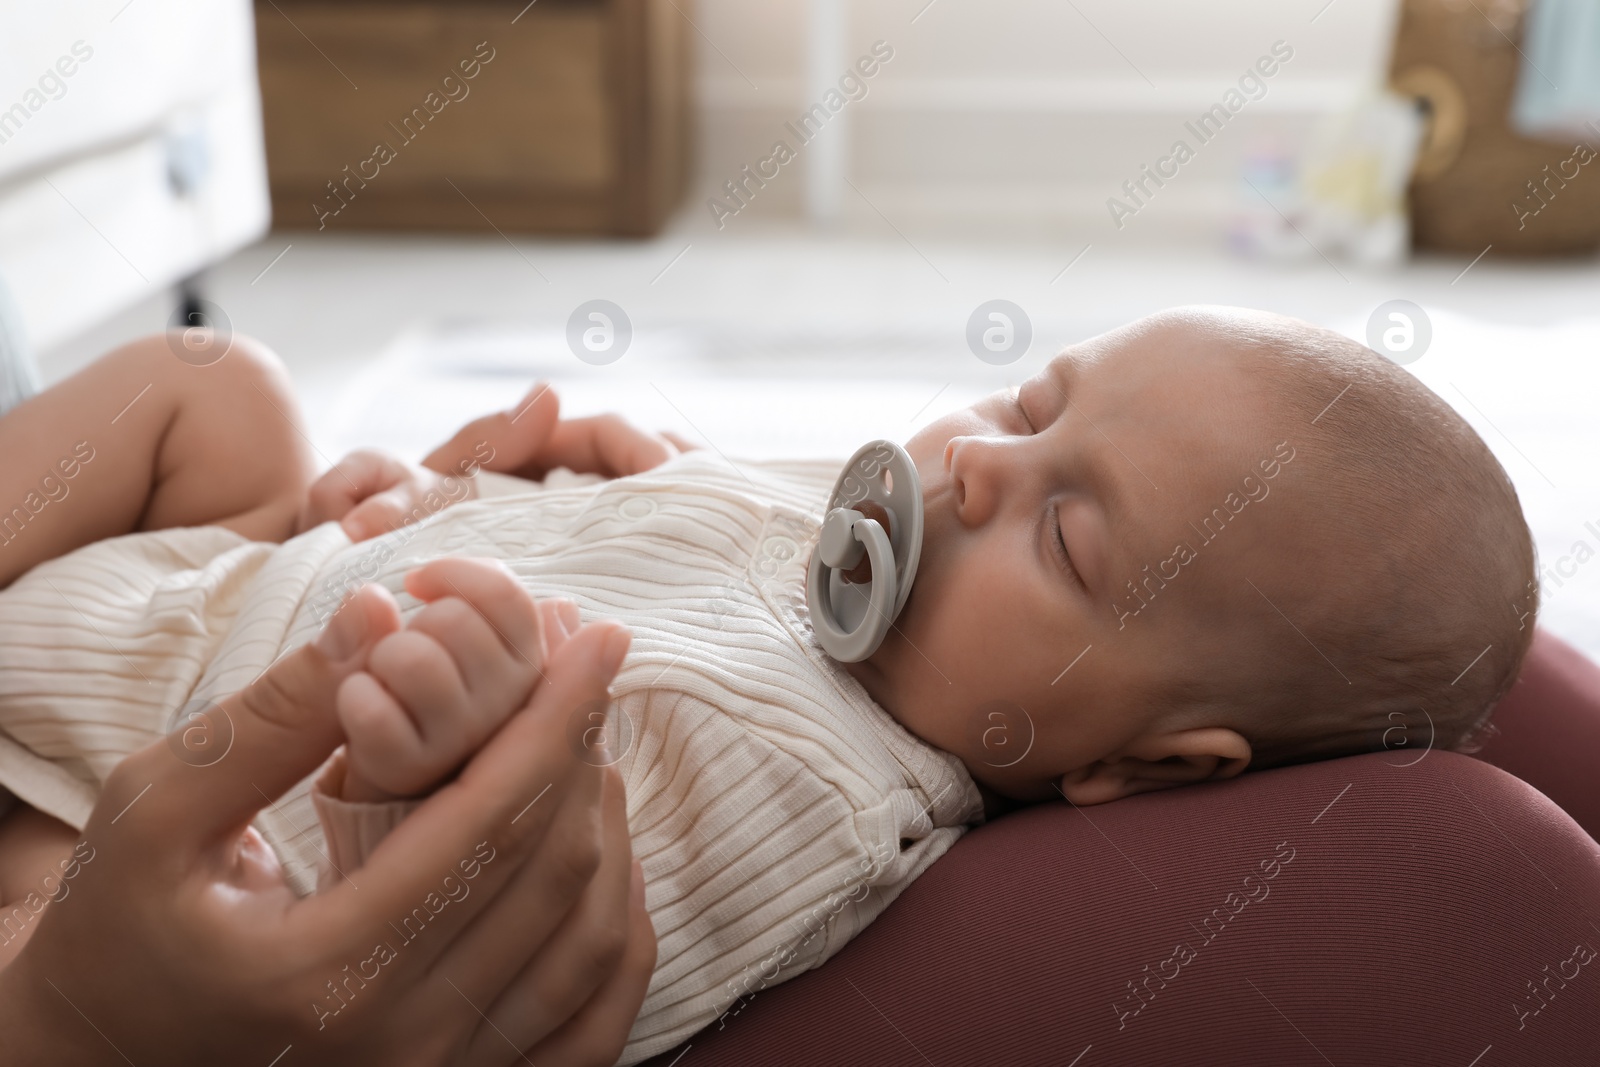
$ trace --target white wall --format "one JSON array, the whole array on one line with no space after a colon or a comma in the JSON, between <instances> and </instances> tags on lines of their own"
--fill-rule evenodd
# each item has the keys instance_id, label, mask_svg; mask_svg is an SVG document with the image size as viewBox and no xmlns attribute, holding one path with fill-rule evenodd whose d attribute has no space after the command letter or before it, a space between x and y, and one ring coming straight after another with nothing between
<instances>
[{"instance_id":1,"label":"white wall","mask_svg":"<svg viewBox=\"0 0 1600 1067\"><path fill-rule=\"evenodd\" d=\"M1273 144L1293 149L1316 120L1382 79L1396 12L1396 0L933 0L837 0L845 5L844 62L852 61L880 38L892 44L896 55L868 85L868 96L841 112L848 124L845 173L860 190L843 194L847 222L877 218L869 202L899 226L1031 232L1045 238L1110 229L1105 199L1184 134L1182 123L1215 103L1246 68L1282 39L1295 55L1268 83L1266 96L1250 103L1122 232L1129 236L1196 236L1216 230L1216 220L1240 195L1237 175L1247 154ZM809 106L806 66L809 19L816 0L699 0L688 12L697 26L700 145L696 204L711 219L703 201L742 166L767 156L784 123ZM730 225L801 216L804 210L805 166L787 166Z\"/></svg>"}]
</instances>

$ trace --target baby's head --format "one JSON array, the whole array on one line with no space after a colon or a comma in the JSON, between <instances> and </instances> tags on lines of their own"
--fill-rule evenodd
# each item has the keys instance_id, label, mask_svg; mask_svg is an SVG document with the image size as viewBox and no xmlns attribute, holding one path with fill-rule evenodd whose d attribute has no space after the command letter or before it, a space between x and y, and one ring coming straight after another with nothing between
<instances>
[{"instance_id":1,"label":"baby's head","mask_svg":"<svg viewBox=\"0 0 1600 1067\"><path fill-rule=\"evenodd\" d=\"M1467 746L1515 675L1531 638L1537 596L1532 543L1513 487L1483 442L1460 417L1408 373L1352 340L1292 319L1235 309L1191 308L1164 312L1072 347L1014 393L1000 393L931 425L906 444L924 482L926 526L920 569L903 613L876 654L850 668L872 696L913 733L962 759L979 783L1000 796L1026 801L1061 795L1079 805L1279 765L1390 748Z\"/></svg>"}]
</instances>

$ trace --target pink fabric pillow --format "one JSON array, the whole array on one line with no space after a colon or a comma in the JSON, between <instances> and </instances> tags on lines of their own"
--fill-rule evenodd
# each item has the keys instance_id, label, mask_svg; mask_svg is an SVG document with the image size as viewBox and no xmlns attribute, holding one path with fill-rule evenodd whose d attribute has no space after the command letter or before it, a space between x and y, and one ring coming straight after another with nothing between
<instances>
[{"instance_id":1,"label":"pink fabric pillow","mask_svg":"<svg viewBox=\"0 0 1600 1067\"><path fill-rule=\"evenodd\" d=\"M1385 752L1244 775L1236 781L1148 794L1093 809L1050 804L1015 813L969 834L827 966L739 1002L685 1045L649 1061L653 1067L717 1067L748 1064L997 1065L1240 1065L1404 1063L1594 1065L1600 1045L1600 884L1600 845L1543 793L1489 763L1442 751L1416 758ZM1502 731L1484 759L1521 768L1593 829L1598 790L1592 785L1600 720L1600 672L1559 641L1541 634L1517 691L1496 715Z\"/></svg>"},{"instance_id":2,"label":"pink fabric pillow","mask_svg":"<svg viewBox=\"0 0 1600 1067\"><path fill-rule=\"evenodd\" d=\"M1520 677L1490 720L1496 729L1477 756L1530 783L1553 800L1596 839L1600 841L1600 784L1596 775L1600 754L1600 667L1570 645L1545 631L1537 632Z\"/></svg>"}]
</instances>

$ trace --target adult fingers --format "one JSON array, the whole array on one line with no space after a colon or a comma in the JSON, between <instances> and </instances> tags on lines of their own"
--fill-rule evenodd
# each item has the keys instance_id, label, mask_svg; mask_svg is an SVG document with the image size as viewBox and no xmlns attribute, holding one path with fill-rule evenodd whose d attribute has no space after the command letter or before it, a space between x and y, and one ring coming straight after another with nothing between
<instances>
[{"instance_id":1,"label":"adult fingers","mask_svg":"<svg viewBox=\"0 0 1600 1067\"><path fill-rule=\"evenodd\" d=\"M342 740L335 712L335 693L342 680L360 668L373 644L399 626L398 610L391 596L379 586L365 586L348 597L320 637L278 661L245 689L198 712L169 737L129 757L112 773L95 811L118 814L119 830L134 832L141 826L164 827L159 847L166 855L178 850L198 851L237 831L261 809L317 768Z\"/></svg>"},{"instance_id":2,"label":"adult fingers","mask_svg":"<svg viewBox=\"0 0 1600 1067\"><path fill-rule=\"evenodd\" d=\"M551 1067L606 1067L621 1058L631 1028L646 997L657 958L657 940L645 903L645 882L637 860L633 860L628 904L629 924L627 947L619 964L591 998L572 1018L525 1054L533 1062Z\"/></svg>"},{"instance_id":3,"label":"adult fingers","mask_svg":"<svg viewBox=\"0 0 1600 1067\"><path fill-rule=\"evenodd\" d=\"M519 473L533 463L559 419L559 398L547 383L537 383L513 408L483 416L468 423L424 459L423 466L440 473L463 475L471 473L478 467L493 471Z\"/></svg>"},{"instance_id":4,"label":"adult fingers","mask_svg":"<svg viewBox=\"0 0 1600 1067\"><path fill-rule=\"evenodd\" d=\"M483 968L473 975L480 993L488 1002L484 1019L468 1048L466 1063L481 1067L508 1062L507 1057L539 1042L572 1017L613 973L626 950L629 927L628 899L632 860L621 777L608 768L602 787L601 810L603 849L599 864L577 904L550 934L546 915L537 912L546 872L533 869L540 857L536 854L519 877L461 940L462 951L483 958L488 955L471 944L475 940L499 939L516 945L543 945L527 955L525 965L502 972Z\"/></svg>"},{"instance_id":5,"label":"adult fingers","mask_svg":"<svg viewBox=\"0 0 1600 1067\"><path fill-rule=\"evenodd\" d=\"M672 431L662 431L661 436L674 446L680 453L701 450L704 446Z\"/></svg>"},{"instance_id":6,"label":"adult fingers","mask_svg":"<svg viewBox=\"0 0 1600 1067\"><path fill-rule=\"evenodd\" d=\"M352 507L340 520L340 524L352 542L359 542L388 533L405 525L417 517L418 494L415 486L407 482L369 496Z\"/></svg>"},{"instance_id":7,"label":"adult fingers","mask_svg":"<svg viewBox=\"0 0 1600 1067\"><path fill-rule=\"evenodd\" d=\"M676 454L674 447L662 437L642 430L615 413L558 422L552 431L547 445L540 453L539 459L544 468L566 467L578 473L598 473L608 477L623 477L652 469Z\"/></svg>"},{"instance_id":8,"label":"adult fingers","mask_svg":"<svg viewBox=\"0 0 1600 1067\"><path fill-rule=\"evenodd\" d=\"M570 802L599 812L600 770L584 763L566 738L566 722L573 709L603 699L628 647L628 631L615 624L589 625L562 644L527 705L484 745L456 778L433 795L385 839L367 861L361 891L343 883L328 893L301 902L300 907L330 929L361 928L369 934L383 931L394 915L410 915L429 898L441 898L440 872L454 872L477 855L472 896L423 914L425 929L407 943L394 966L407 971L426 968L451 949L459 933L508 885L529 856L542 849L558 812ZM601 847L597 829L591 834L573 833L547 862L570 871L574 899L593 872ZM495 944L489 952L514 955L525 946ZM563 911L570 901L552 900L551 910Z\"/></svg>"}]
</instances>

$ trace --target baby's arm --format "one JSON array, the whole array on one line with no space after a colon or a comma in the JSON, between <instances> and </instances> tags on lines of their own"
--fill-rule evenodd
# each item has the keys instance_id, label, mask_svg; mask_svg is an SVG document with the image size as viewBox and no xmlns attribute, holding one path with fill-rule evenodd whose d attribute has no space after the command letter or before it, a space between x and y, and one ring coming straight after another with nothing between
<instances>
[{"instance_id":1,"label":"baby's arm","mask_svg":"<svg viewBox=\"0 0 1600 1067\"><path fill-rule=\"evenodd\" d=\"M492 561L450 558L433 562L407 574L407 590L428 604L404 630L389 634L374 645L365 671L347 677L337 693L336 709L346 736L345 750L322 775L313 794L326 841L327 859L318 878L321 889L362 866L386 835L405 818L416 803L406 801L440 786L528 701L540 677L540 666L580 625L575 605L563 600L534 601L505 568ZM626 631L618 631L606 648L614 667L627 652Z\"/></svg>"},{"instance_id":2,"label":"baby's arm","mask_svg":"<svg viewBox=\"0 0 1600 1067\"><path fill-rule=\"evenodd\" d=\"M175 352L193 355L174 334L149 337L118 349L0 417L0 586L4 586L35 565L93 541L137 531L180 526L223 525L255 540L281 540L289 535L314 472L314 460L287 377L277 358L261 345L236 335L223 357L205 366L183 360Z\"/></svg>"}]
</instances>

